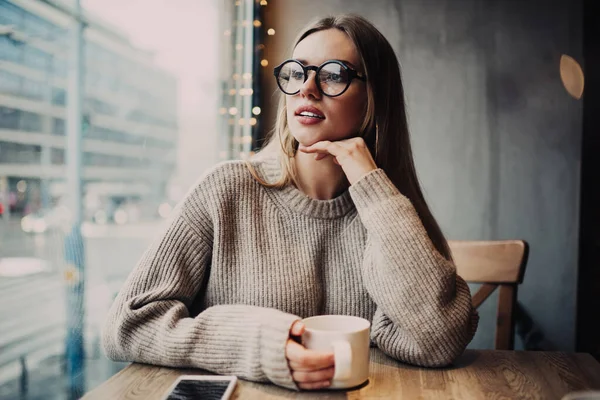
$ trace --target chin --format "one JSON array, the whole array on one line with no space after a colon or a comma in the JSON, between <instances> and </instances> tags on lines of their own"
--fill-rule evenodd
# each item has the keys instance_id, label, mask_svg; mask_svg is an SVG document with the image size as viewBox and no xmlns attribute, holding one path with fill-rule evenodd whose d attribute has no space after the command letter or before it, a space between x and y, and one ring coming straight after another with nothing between
<instances>
[{"instance_id":1,"label":"chin","mask_svg":"<svg viewBox=\"0 0 600 400\"><path fill-rule=\"evenodd\" d=\"M308 146L323 140L327 140L327 135L324 135L320 130L308 128L301 126L290 126L290 131L293 137L301 144Z\"/></svg>"}]
</instances>

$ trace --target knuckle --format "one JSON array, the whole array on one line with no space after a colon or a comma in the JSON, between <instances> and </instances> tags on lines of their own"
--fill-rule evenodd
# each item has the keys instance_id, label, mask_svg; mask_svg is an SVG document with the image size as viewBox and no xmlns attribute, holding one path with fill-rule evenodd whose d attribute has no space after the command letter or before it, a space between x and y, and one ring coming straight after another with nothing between
<instances>
[{"instance_id":1,"label":"knuckle","mask_svg":"<svg viewBox=\"0 0 600 400\"><path fill-rule=\"evenodd\" d=\"M305 382L307 377L306 373L297 371L294 371L292 375L294 381L299 382Z\"/></svg>"},{"instance_id":2,"label":"knuckle","mask_svg":"<svg viewBox=\"0 0 600 400\"><path fill-rule=\"evenodd\" d=\"M301 364L308 364L310 360L310 359L309 355L305 352L302 353L297 356L297 361Z\"/></svg>"}]
</instances>

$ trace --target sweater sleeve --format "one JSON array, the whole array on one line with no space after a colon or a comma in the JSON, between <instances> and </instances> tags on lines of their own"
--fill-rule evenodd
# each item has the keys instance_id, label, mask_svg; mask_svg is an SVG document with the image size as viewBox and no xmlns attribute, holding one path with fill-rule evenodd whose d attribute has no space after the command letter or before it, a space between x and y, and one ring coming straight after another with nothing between
<instances>
[{"instance_id":1,"label":"sweater sleeve","mask_svg":"<svg viewBox=\"0 0 600 400\"><path fill-rule=\"evenodd\" d=\"M435 248L410 200L401 194L380 168L363 177L349 189L367 233L367 241L363 265L363 281L368 292L377 306L372 325L371 340L387 354L401 361L421 366L435 367L449 364L463 352L475 333L478 323L478 313L472 308L470 291L464 280L457 275L455 265L443 257Z\"/></svg>"},{"instance_id":2,"label":"sweater sleeve","mask_svg":"<svg viewBox=\"0 0 600 400\"><path fill-rule=\"evenodd\" d=\"M270 381L281 386L297 389L291 375L285 354L285 347L291 326L299 317L274 309L243 305L221 305L207 308L195 317L190 316L190 308L194 300L202 295L208 278L213 239L211 220L202 210L193 213L195 220L191 223L184 206L163 234L147 250L122 287L109 312L103 328L102 343L107 356L113 360L145 363L165 366L201 368L223 375L235 375L252 381Z\"/></svg>"}]
</instances>

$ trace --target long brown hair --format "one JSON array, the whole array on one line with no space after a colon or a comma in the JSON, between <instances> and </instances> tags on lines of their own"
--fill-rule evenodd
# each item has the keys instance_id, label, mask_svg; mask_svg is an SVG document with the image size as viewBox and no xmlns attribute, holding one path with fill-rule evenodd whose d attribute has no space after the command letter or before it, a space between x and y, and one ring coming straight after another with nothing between
<instances>
[{"instance_id":1,"label":"long brown hair","mask_svg":"<svg viewBox=\"0 0 600 400\"><path fill-rule=\"evenodd\" d=\"M406 115L404 93L399 62L390 44L374 25L362 17L354 14L345 14L340 16L322 18L310 24L302 31L295 41L294 48L305 38L315 32L331 29L337 29L347 34L354 43L360 57L363 70L367 77L367 103L365 119L359 132L370 150L378 167L384 170L394 184L413 204L430 238L438 252L450 260L451 254L446 240L424 198L415 170ZM286 103L285 95L281 92L275 127L268 142L261 152L269 150L277 151L283 172L278 182L267 182L259 176L251 164L247 163L249 169L253 176L262 184L269 187L280 188L296 183L296 175L292 160L299 144L292 135L287 124Z\"/></svg>"}]
</instances>

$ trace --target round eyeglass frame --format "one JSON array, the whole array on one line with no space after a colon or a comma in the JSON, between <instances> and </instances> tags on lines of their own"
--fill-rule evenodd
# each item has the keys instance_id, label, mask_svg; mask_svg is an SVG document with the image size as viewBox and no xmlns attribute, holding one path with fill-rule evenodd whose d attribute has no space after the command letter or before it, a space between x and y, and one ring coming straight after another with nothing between
<instances>
[{"instance_id":1,"label":"round eyeglass frame","mask_svg":"<svg viewBox=\"0 0 600 400\"><path fill-rule=\"evenodd\" d=\"M312 70L316 72L315 78L318 90L322 94L328 97L337 97L346 92L355 78L364 82L366 81L366 77L347 65L343 62L338 60L328 60L318 66L311 66L313 65L306 66L296 59L287 59L281 63L281 64L274 68L274 75L279 88L285 95L295 95L299 93L300 89L292 93L286 92L282 87L279 81L279 74L283 66L288 63L294 62L302 68L304 72L304 80L303 85L308 79L308 72ZM319 74L322 68L329 64L337 64L344 68L348 73L348 81L346 87L339 94L333 95L329 95L322 90Z\"/></svg>"}]
</instances>

